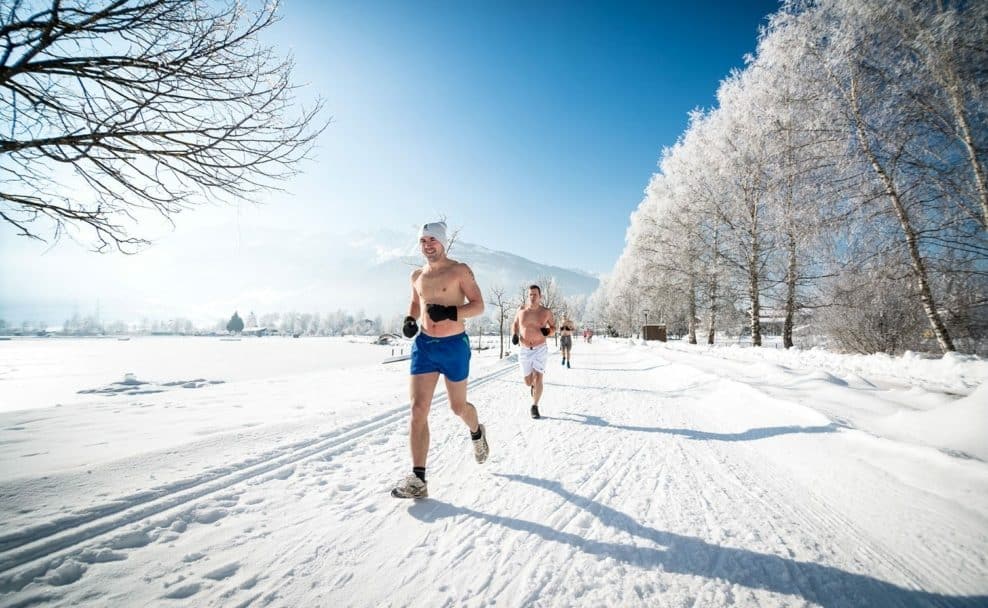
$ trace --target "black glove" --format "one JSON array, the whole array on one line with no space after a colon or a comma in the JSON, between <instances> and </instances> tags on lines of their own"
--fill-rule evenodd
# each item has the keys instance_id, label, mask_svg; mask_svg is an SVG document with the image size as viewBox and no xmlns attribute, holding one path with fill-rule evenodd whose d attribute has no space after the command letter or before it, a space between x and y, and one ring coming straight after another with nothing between
<instances>
[{"instance_id":1,"label":"black glove","mask_svg":"<svg viewBox=\"0 0 988 608\"><path fill-rule=\"evenodd\" d=\"M428 315L433 322L439 322L445 320L449 320L456 321L458 316L457 306L447 306L436 304L427 304L427 311Z\"/></svg>"},{"instance_id":2,"label":"black glove","mask_svg":"<svg viewBox=\"0 0 988 608\"><path fill-rule=\"evenodd\" d=\"M415 336L418 332L418 326L417 322L415 318L411 316L406 316L404 322L402 329L403 335L407 338L411 338Z\"/></svg>"},{"instance_id":3,"label":"black glove","mask_svg":"<svg viewBox=\"0 0 988 608\"><path fill-rule=\"evenodd\" d=\"M549 328L545 327L541 328L540 329L540 330L543 336L548 336L550 331Z\"/></svg>"},{"instance_id":4,"label":"black glove","mask_svg":"<svg viewBox=\"0 0 988 608\"><path fill-rule=\"evenodd\" d=\"M519 343L519 335L517 334L513 334L511 340L513 345L518 345Z\"/></svg>"}]
</instances>

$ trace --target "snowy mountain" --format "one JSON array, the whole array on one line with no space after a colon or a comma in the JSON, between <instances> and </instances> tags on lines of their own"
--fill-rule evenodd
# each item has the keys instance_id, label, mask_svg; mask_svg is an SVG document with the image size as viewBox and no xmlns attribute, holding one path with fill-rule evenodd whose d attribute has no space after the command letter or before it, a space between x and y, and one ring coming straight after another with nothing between
<instances>
[{"instance_id":1,"label":"snowy mountain","mask_svg":"<svg viewBox=\"0 0 988 608\"><path fill-rule=\"evenodd\" d=\"M183 317L206 323L230 315L235 309L244 312L326 312L340 309L388 318L404 312L408 304L410 271L422 264L414 231L400 232L387 230L339 235L273 229L242 236L232 233L181 231L137 256L101 256L62 246L43 256L4 259L0 274L20 289L0 290L0 317L17 326L24 320L58 325L76 313L86 317L98 309L103 320L169 319ZM556 267L464 241L456 241L449 255L471 265L486 299L492 286L502 286L510 296L541 277L555 277L562 295L592 294L600 281L589 273Z\"/></svg>"},{"instance_id":2,"label":"snowy mountain","mask_svg":"<svg viewBox=\"0 0 988 608\"><path fill-rule=\"evenodd\" d=\"M424 262L417 248L415 234L383 231L353 234L338 238L316 235L303 239L282 238L277 245L262 243L251 246L243 260L254 270L253 275L265 277L263 288L268 292L258 292L245 283L233 286L241 308L282 311L295 310L327 311L339 309L386 317L405 312L410 292L409 274ZM486 298L491 287L500 286L511 295L542 277L554 277L562 293L567 296L593 293L600 281L590 274L547 265L506 252L463 241L457 241L450 250L450 257L470 265ZM317 258L307 257L306 252L322 250ZM269 255L278 248L284 250L278 256Z\"/></svg>"},{"instance_id":3,"label":"snowy mountain","mask_svg":"<svg viewBox=\"0 0 988 608\"><path fill-rule=\"evenodd\" d=\"M507 252L493 250L468 242L456 241L449 254L450 258L469 264L484 295L488 299L492 287L503 287L508 298L521 294L523 287L536 282L543 277L555 278L560 291L564 296L589 295L598 287L599 279L587 273L543 264ZM422 265L423 260L414 243L404 250L389 249L376 237L365 236L362 244L375 252L374 258L366 258L365 264L348 264L337 269L336 280L348 280L348 293L363 293L367 299L358 299L346 308L356 309L361 307L361 303L375 300L374 295L379 296L384 309L374 310L365 305L368 311L386 313L405 309L409 296L409 273Z\"/></svg>"}]
</instances>

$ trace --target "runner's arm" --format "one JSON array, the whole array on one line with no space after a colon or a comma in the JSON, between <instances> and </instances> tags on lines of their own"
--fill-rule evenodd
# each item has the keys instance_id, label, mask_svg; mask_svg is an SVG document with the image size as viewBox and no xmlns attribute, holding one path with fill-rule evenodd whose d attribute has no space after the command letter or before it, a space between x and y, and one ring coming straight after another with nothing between
<instances>
[{"instance_id":1,"label":"runner's arm","mask_svg":"<svg viewBox=\"0 0 988 608\"><path fill-rule=\"evenodd\" d=\"M421 306L418 292L415 287L415 283L421 271L420 269L417 269L411 273L411 297L408 311L408 315L418 320L421 314Z\"/></svg>"},{"instance_id":2,"label":"runner's arm","mask_svg":"<svg viewBox=\"0 0 988 608\"><path fill-rule=\"evenodd\" d=\"M484 310L484 303L482 294L471 269L464 263L461 269L460 285L468 303L457 307L457 318L462 319L480 316Z\"/></svg>"}]
</instances>

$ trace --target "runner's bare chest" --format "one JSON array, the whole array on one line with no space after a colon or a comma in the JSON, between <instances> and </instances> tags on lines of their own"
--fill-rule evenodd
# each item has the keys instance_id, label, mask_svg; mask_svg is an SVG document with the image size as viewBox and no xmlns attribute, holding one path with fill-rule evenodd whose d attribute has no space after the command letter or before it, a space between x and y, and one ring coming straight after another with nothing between
<instances>
[{"instance_id":1,"label":"runner's bare chest","mask_svg":"<svg viewBox=\"0 0 988 608\"><path fill-rule=\"evenodd\" d=\"M415 288L423 304L461 305L464 301L464 294L461 288L455 267L450 266L442 269L427 269L422 271L415 280Z\"/></svg>"},{"instance_id":2,"label":"runner's bare chest","mask_svg":"<svg viewBox=\"0 0 988 608\"><path fill-rule=\"evenodd\" d=\"M523 309L521 314L520 325L524 328L541 328L547 323L549 311L543 307L535 309Z\"/></svg>"}]
</instances>

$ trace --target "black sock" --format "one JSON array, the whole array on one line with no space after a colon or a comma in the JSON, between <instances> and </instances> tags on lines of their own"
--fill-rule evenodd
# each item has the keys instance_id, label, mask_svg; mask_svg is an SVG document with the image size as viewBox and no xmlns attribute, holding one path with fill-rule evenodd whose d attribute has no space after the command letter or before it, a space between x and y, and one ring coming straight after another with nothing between
<instances>
[{"instance_id":1,"label":"black sock","mask_svg":"<svg viewBox=\"0 0 988 608\"><path fill-rule=\"evenodd\" d=\"M413 467L413 472L420 480L425 481L425 467Z\"/></svg>"},{"instance_id":2,"label":"black sock","mask_svg":"<svg viewBox=\"0 0 988 608\"><path fill-rule=\"evenodd\" d=\"M479 440L482 436L482 432L479 425L478 424L478 428L476 432L471 432L471 439L474 440Z\"/></svg>"}]
</instances>

